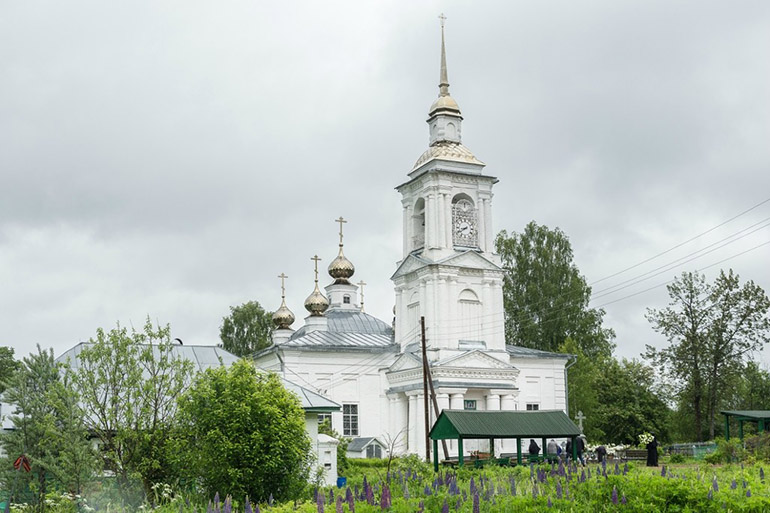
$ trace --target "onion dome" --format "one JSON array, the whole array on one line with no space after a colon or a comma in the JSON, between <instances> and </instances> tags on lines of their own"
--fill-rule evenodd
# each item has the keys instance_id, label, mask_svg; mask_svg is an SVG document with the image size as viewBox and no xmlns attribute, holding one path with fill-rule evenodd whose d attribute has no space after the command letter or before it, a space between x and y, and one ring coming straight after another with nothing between
<instances>
[{"instance_id":1,"label":"onion dome","mask_svg":"<svg viewBox=\"0 0 770 513\"><path fill-rule=\"evenodd\" d=\"M329 301L320 291L318 285L318 261L321 259L315 255L312 259L315 263L315 286L313 292L306 298L304 305L306 309L310 312L311 316L322 316L329 306Z\"/></svg>"},{"instance_id":2,"label":"onion dome","mask_svg":"<svg viewBox=\"0 0 770 513\"><path fill-rule=\"evenodd\" d=\"M340 239L339 244L339 251L338 255L330 264L328 268L328 272L331 277L335 279L334 284L350 284L348 279L353 276L355 269L354 265L346 258L343 252L343 236L342 225L348 222L341 217L334 221L340 224L340 228L339 235Z\"/></svg>"},{"instance_id":3,"label":"onion dome","mask_svg":"<svg viewBox=\"0 0 770 513\"><path fill-rule=\"evenodd\" d=\"M279 309L274 312L272 316L272 320L277 329L289 329L291 325L295 320L294 314L285 304L285 280L288 276L283 273L277 277L281 278L281 293L282 301Z\"/></svg>"},{"instance_id":4,"label":"onion dome","mask_svg":"<svg viewBox=\"0 0 770 513\"><path fill-rule=\"evenodd\" d=\"M338 256L331 262L328 268L328 272L331 277L335 279L334 284L349 284L349 278L353 276L355 269L354 265L346 258L343 252L343 245L340 243Z\"/></svg>"}]
</instances>

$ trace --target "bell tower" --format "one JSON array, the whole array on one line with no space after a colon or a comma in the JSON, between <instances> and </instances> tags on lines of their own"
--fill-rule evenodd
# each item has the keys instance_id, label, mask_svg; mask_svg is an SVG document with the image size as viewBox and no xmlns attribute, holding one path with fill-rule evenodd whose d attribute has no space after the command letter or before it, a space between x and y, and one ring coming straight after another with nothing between
<instances>
[{"instance_id":1,"label":"bell tower","mask_svg":"<svg viewBox=\"0 0 770 513\"><path fill-rule=\"evenodd\" d=\"M471 349L482 349L500 353L500 358L506 360L503 320L502 287L503 273L498 256L492 253L494 236L491 215L492 188L498 179L483 173L485 165L462 143L462 116L459 106L449 93L443 16L441 16L441 56L439 94L428 111L429 146L408 174L409 180L395 188L402 195L403 229L403 254L393 278L396 291L396 340L403 350L419 341L421 316L426 318L428 344L433 360Z\"/></svg>"}]
</instances>

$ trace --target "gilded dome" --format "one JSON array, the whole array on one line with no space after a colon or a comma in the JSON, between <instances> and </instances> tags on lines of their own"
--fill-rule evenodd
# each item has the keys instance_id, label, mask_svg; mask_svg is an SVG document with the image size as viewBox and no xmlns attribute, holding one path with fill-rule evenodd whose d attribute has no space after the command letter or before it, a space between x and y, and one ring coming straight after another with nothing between
<instances>
[{"instance_id":1,"label":"gilded dome","mask_svg":"<svg viewBox=\"0 0 770 513\"><path fill-rule=\"evenodd\" d=\"M286 305L283 299L281 305L277 311L273 313L272 318L273 323L275 324L277 329L288 329L295 320L294 314L290 310Z\"/></svg>"},{"instance_id":2,"label":"gilded dome","mask_svg":"<svg viewBox=\"0 0 770 513\"><path fill-rule=\"evenodd\" d=\"M329 301L320 291L316 282L314 290L305 301L304 306L309 311L312 316L322 316L329 306Z\"/></svg>"},{"instance_id":3,"label":"gilded dome","mask_svg":"<svg viewBox=\"0 0 770 513\"><path fill-rule=\"evenodd\" d=\"M348 279L353 276L355 269L354 265L344 256L342 245L340 244L339 254L330 264L328 268L328 272L331 277L335 279L334 284L349 284Z\"/></svg>"}]
</instances>

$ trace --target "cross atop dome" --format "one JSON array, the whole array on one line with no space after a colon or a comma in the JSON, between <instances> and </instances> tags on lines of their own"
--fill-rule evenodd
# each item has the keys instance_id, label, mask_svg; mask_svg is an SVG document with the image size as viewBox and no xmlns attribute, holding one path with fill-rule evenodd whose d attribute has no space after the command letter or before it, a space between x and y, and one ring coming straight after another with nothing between
<instances>
[{"instance_id":1,"label":"cross atop dome","mask_svg":"<svg viewBox=\"0 0 770 513\"><path fill-rule=\"evenodd\" d=\"M328 268L329 275L336 280L333 284L349 284L349 278L353 276L355 269L354 265L345 256L343 252L343 224L348 222L341 216L334 221L340 224L339 236L339 250L338 255L330 264Z\"/></svg>"},{"instance_id":2,"label":"cross atop dome","mask_svg":"<svg viewBox=\"0 0 770 513\"><path fill-rule=\"evenodd\" d=\"M460 143L461 139L460 129L462 118L458 104L450 95L449 90L444 29L446 17L442 13L439 17L441 28L441 47L440 70L439 95L429 109L430 141L431 147L441 142Z\"/></svg>"}]
</instances>

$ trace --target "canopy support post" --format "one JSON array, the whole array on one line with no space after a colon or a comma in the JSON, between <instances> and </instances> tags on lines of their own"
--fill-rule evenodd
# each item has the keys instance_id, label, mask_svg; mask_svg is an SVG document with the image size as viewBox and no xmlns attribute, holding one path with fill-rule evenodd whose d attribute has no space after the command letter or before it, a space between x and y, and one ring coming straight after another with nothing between
<instances>
[{"instance_id":1,"label":"canopy support post","mask_svg":"<svg viewBox=\"0 0 770 513\"><path fill-rule=\"evenodd\" d=\"M434 472L438 472L439 468L439 462L438 449L437 451L438 445L438 441L434 439L433 442L433 454Z\"/></svg>"},{"instance_id":2,"label":"canopy support post","mask_svg":"<svg viewBox=\"0 0 770 513\"><path fill-rule=\"evenodd\" d=\"M730 439L730 435L729 422L730 417L729 415L725 415L725 440L729 440Z\"/></svg>"},{"instance_id":3,"label":"canopy support post","mask_svg":"<svg viewBox=\"0 0 770 513\"><path fill-rule=\"evenodd\" d=\"M464 456L463 441L462 437L458 437L458 466L463 468L464 464Z\"/></svg>"},{"instance_id":4,"label":"canopy support post","mask_svg":"<svg viewBox=\"0 0 770 513\"><path fill-rule=\"evenodd\" d=\"M521 438L517 438L517 464L520 465L522 464L521 443Z\"/></svg>"}]
</instances>

